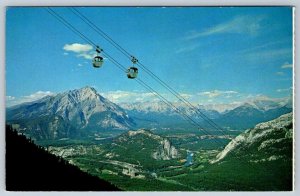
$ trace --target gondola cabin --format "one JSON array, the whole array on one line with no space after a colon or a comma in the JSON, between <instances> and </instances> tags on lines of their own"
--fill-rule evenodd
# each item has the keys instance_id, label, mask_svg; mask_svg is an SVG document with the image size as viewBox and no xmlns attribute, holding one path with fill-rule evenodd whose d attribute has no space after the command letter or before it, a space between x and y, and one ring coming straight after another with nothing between
<instances>
[{"instance_id":1,"label":"gondola cabin","mask_svg":"<svg viewBox=\"0 0 300 196\"><path fill-rule=\"evenodd\" d=\"M102 65L104 61L103 62L103 57L99 56L95 56L93 60L93 67L98 68L100 68Z\"/></svg>"},{"instance_id":2,"label":"gondola cabin","mask_svg":"<svg viewBox=\"0 0 300 196\"><path fill-rule=\"evenodd\" d=\"M129 67L131 68L128 68L127 72L127 76L129 79L133 79L137 77L138 73L138 68L134 67Z\"/></svg>"}]
</instances>

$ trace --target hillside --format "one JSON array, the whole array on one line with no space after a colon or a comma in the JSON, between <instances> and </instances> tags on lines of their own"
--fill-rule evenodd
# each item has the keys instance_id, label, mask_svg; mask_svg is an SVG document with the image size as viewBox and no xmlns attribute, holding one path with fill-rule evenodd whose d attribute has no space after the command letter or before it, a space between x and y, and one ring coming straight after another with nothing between
<instances>
[{"instance_id":1,"label":"hillside","mask_svg":"<svg viewBox=\"0 0 300 196\"><path fill-rule=\"evenodd\" d=\"M271 121L266 122L258 124L253 128L248 130L244 133L241 134L234 139L226 146L224 150L217 155L217 159L213 162L217 162L221 160L226 158L229 154L234 154L234 156L243 156L244 158L250 156L251 152L251 162L261 162L274 160L281 159L292 159L292 150L293 126L292 121L293 117L291 112L287 114L283 115L278 118Z\"/></svg>"},{"instance_id":2,"label":"hillside","mask_svg":"<svg viewBox=\"0 0 300 196\"><path fill-rule=\"evenodd\" d=\"M271 121L259 124L238 136L227 145L218 155L202 168L197 167L188 172L186 176L173 176L169 179L175 180L182 183L186 183L201 190L228 191L228 190L239 191L291 191L293 188L293 130L292 112Z\"/></svg>"},{"instance_id":3,"label":"hillside","mask_svg":"<svg viewBox=\"0 0 300 196\"><path fill-rule=\"evenodd\" d=\"M119 189L110 183L82 171L77 167L68 163L68 162L63 159L49 153L42 148L37 146L29 139L22 135L18 135L18 133L9 126L6 126L6 190L11 191L119 191Z\"/></svg>"}]
</instances>

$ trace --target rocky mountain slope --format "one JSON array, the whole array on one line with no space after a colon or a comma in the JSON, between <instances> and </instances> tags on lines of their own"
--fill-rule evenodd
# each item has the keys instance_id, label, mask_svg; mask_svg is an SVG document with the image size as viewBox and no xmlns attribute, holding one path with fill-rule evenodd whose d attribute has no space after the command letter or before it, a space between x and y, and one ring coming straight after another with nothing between
<instances>
[{"instance_id":1,"label":"rocky mountain slope","mask_svg":"<svg viewBox=\"0 0 300 196\"><path fill-rule=\"evenodd\" d=\"M286 159L292 159L293 139L293 118L292 113L288 113L270 121L258 124L252 129L248 129L246 132L241 134L234 139L226 146L224 150L217 155L216 160L212 161L214 163L220 161L224 159L229 155L240 156L248 156L251 162L256 162L273 161L279 159L283 160Z\"/></svg>"},{"instance_id":2,"label":"rocky mountain slope","mask_svg":"<svg viewBox=\"0 0 300 196\"><path fill-rule=\"evenodd\" d=\"M129 129L134 123L133 121L122 108L99 95L95 89L90 87L84 87L84 88L69 91L52 96L48 96L36 101L15 106L8 108L6 115L7 121L11 124L18 124L20 128L27 134L37 139L55 139L65 137L69 137L78 134L79 130L87 130L96 131L106 129Z\"/></svg>"}]
</instances>

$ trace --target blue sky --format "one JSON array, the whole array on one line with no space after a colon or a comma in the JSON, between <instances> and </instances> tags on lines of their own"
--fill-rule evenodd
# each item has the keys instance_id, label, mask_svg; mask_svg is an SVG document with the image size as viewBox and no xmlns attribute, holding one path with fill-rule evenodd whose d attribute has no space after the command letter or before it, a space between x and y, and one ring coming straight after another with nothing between
<instances>
[{"instance_id":1,"label":"blue sky","mask_svg":"<svg viewBox=\"0 0 300 196\"><path fill-rule=\"evenodd\" d=\"M124 48L135 56L155 74L192 102L201 104L212 103L230 103L257 96L265 96L275 98L281 98L290 96L292 88L292 66L293 62L292 47L292 8L288 7L174 7L160 8L162 7L137 8L131 7L101 8L86 7L77 9L86 16ZM45 8L32 7L26 8L7 8L6 23L6 93L7 105L33 100L48 94L53 94L86 86L93 86L103 95L116 102L154 100L153 95L146 90L135 81L127 79L126 75L107 59L101 69L94 69L91 64L91 58L94 53L94 48L68 29L47 12ZM52 8L127 68L131 64L129 60L84 23L67 8ZM176 101L167 91L140 69L139 78L167 97L170 101Z\"/></svg>"}]
</instances>

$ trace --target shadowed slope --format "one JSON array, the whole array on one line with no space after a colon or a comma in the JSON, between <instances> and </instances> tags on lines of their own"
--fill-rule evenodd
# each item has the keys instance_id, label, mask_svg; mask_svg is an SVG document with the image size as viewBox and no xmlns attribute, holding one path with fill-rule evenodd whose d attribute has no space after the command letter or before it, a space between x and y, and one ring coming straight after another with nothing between
<instances>
[{"instance_id":1,"label":"shadowed slope","mask_svg":"<svg viewBox=\"0 0 300 196\"><path fill-rule=\"evenodd\" d=\"M37 146L29 139L22 135L18 135L17 131L13 130L10 126L6 126L6 189L9 191L119 191L118 188L106 181L100 179L94 176L92 176L82 171L77 167L56 156L49 153L42 148Z\"/></svg>"}]
</instances>

